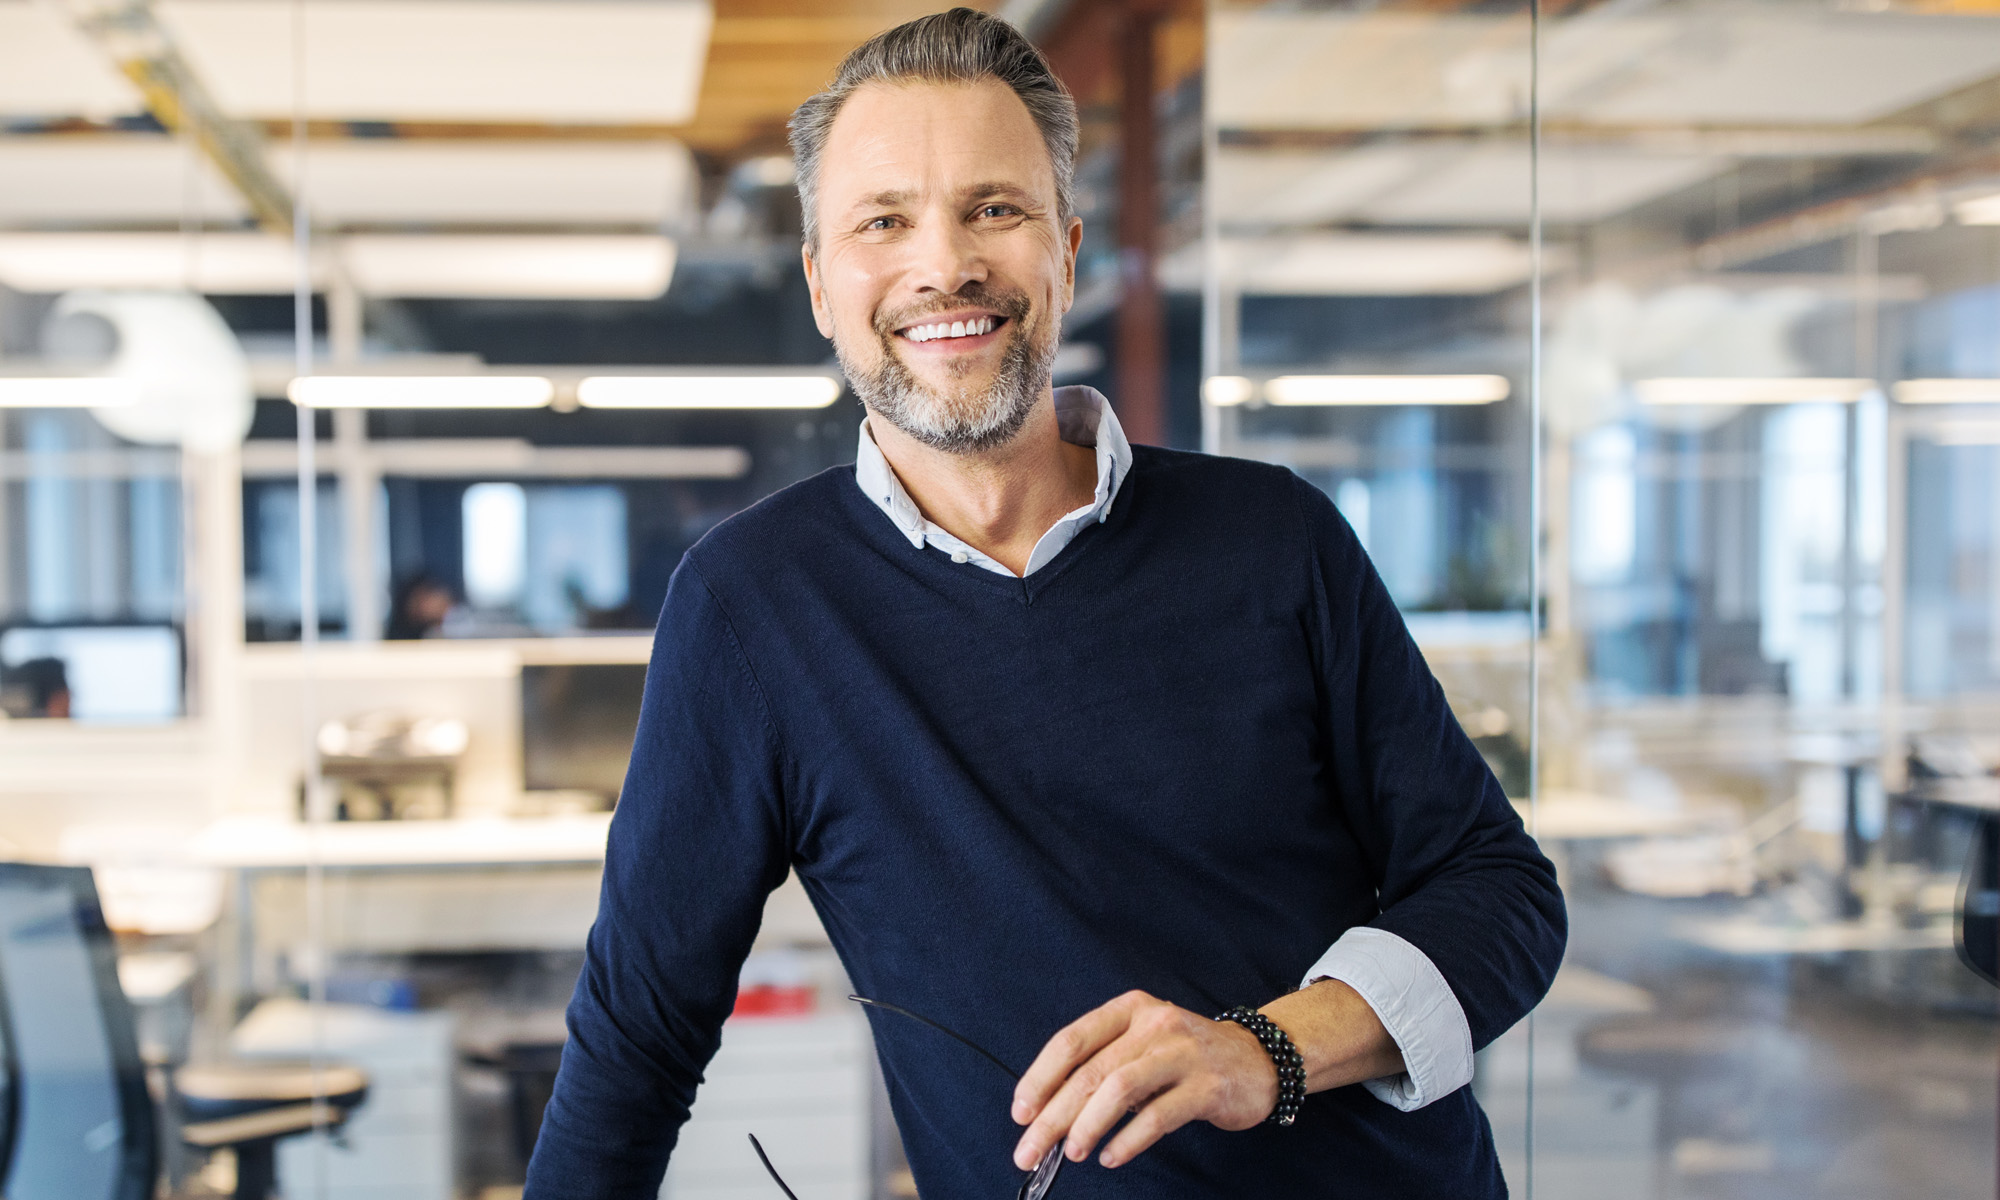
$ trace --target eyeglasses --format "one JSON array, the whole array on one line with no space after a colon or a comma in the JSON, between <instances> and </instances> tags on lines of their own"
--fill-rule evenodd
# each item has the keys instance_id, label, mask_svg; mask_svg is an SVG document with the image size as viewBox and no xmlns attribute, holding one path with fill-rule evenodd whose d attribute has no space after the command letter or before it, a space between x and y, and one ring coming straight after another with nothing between
<instances>
[{"instance_id":1,"label":"eyeglasses","mask_svg":"<svg viewBox=\"0 0 2000 1200\"><path fill-rule=\"evenodd\" d=\"M898 1006L851 994L852 1001L911 1019L949 1036L982 1056L1018 1083L1020 1075L992 1053L965 1036L934 1020ZM1058 1141L1043 1157L1032 1172L1027 1175L1017 1193L1016 1200L1043 1200L1050 1190L1065 1160L1061 1152L1064 1143ZM767 1172L789 1200L799 1200L776 1170L754 1133L749 1135L750 1143Z\"/></svg>"}]
</instances>

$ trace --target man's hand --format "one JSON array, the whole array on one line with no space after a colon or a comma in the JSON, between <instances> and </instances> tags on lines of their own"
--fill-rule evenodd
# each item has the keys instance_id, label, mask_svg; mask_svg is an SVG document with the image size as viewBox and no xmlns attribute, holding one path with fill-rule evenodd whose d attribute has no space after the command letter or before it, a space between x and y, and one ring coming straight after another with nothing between
<instances>
[{"instance_id":1,"label":"man's hand","mask_svg":"<svg viewBox=\"0 0 2000 1200\"><path fill-rule=\"evenodd\" d=\"M1255 1036L1234 1022L1219 1022L1134 990L1090 1012L1052 1037L1016 1087L1013 1115L1018 1124L1033 1122L1017 1144L1015 1162L1029 1171L1058 1140L1066 1140L1066 1157L1080 1162L1128 1111L1137 1114L1105 1149L1099 1161L1111 1168L1128 1161L1166 1134L1194 1120L1207 1120L1227 1130L1248 1129L1263 1120L1276 1104L1278 1089L1275 1067Z\"/></svg>"},{"instance_id":2,"label":"man's hand","mask_svg":"<svg viewBox=\"0 0 2000 1200\"><path fill-rule=\"evenodd\" d=\"M1129 1111L1134 1117L1104 1148L1099 1161L1108 1168L1123 1165L1173 1130L1199 1119L1231 1131L1249 1129L1264 1120L1277 1104L1276 1067L1255 1036L1235 1022L1220 1022L1134 990L1090 1012L1053 1036L1017 1085L1012 1115L1017 1123L1029 1125L1015 1149L1015 1165L1028 1171L1060 1140L1070 1161L1081 1162ZM1402 1072L1402 1056L1373 1011L1348 985L1328 979L1267 1005L1262 1011L1288 1033L1306 1061L1309 1092Z\"/></svg>"}]
</instances>

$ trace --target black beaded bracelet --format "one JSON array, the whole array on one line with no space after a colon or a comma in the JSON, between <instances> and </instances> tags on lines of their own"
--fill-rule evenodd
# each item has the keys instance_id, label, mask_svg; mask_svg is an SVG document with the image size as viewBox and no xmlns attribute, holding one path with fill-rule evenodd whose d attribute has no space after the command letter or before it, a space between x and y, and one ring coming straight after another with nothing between
<instances>
[{"instance_id":1,"label":"black beaded bracelet","mask_svg":"<svg viewBox=\"0 0 2000 1200\"><path fill-rule=\"evenodd\" d=\"M1237 1006L1215 1017L1216 1021L1230 1021L1241 1025L1255 1036L1271 1058L1277 1073L1279 1089L1277 1103L1267 1120L1285 1127L1294 1124L1306 1095L1306 1073L1303 1060L1286 1033L1260 1012L1246 1006Z\"/></svg>"}]
</instances>

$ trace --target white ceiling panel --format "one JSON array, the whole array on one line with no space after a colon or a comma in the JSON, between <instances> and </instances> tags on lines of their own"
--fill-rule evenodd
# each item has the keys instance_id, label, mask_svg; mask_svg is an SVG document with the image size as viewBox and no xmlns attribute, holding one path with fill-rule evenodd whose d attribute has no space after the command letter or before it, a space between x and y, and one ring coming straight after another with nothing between
<instances>
[{"instance_id":1,"label":"white ceiling panel","mask_svg":"<svg viewBox=\"0 0 2000 1200\"><path fill-rule=\"evenodd\" d=\"M296 259L289 239L261 233L210 233L191 240L172 233L0 233L0 281L20 291L44 293L84 288L192 289L218 294L277 294L292 290Z\"/></svg>"},{"instance_id":2,"label":"white ceiling panel","mask_svg":"<svg viewBox=\"0 0 2000 1200\"><path fill-rule=\"evenodd\" d=\"M1778 123L1835 124L1871 121L2000 73L2000 18L1907 13L1843 13L1803 7L1793 11L1719 13L1698 11L1670 17L1633 16L1625 23L1654 30L1648 51L1587 75L1579 73L1567 89L1549 94L1551 115L1581 116L1604 122Z\"/></svg>"},{"instance_id":3,"label":"white ceiling panel","mask_svg":"<svg viewBox=\"0 0 2000 1200\"><path fill-rule=\"evenodd\" d=\"M142 111L144 106L136 90L54 5L30 0L0 0L0 115L15 117L109 117Z\"/></svg>"},{"instance_id":4,"label":"white ceiling panel","mask_svg":"<svg viewBox=\"0 0 2000 1200\"><path fill-rule=\"evenodd\" d=\"M1225 149L1217 156L1214 183L1221 217L1225 222L1282 225L1311 225L1350 219L1367 204L1408 181L1421 164L1406 146L1380 146L1341 151L1268 151Z\"/></svg>"},{"instance_id":5,"label":"white ceiling panel","mask_svg":"<svg viewBox=\"0 0 2000 1200\"><path fill-rule=\"evenodd\" d=\"M672 241L660 236L520 235L358 235L341 239L341 257L357 288L365 295L470 298L571 299L651 299L663 293L671 280L676 248Z\"/></svg>"},{"instance_id":6,"label":"white ceiling panel","mask_svg":"<svg viewBox=\"0 0 2000 1200\"><path fill-rule=\"evenodd\" d=\"M1443 16L1421 13L1255 12L1217 14L1209 59L1211 112L1223 127L1304 128L1493 123L1510 119L1527 102L1529 26L1525 19L1477 15Z\"/></svg>"},{"instance_id":7,"label":"white ceiling panel","mask_svg":"<svg viewBox=\"0 0 2000 1200\"><path fill-rule=\"evenodd\" d=\"M685 217L693 201L694 167L686 148L677 142L544 142L359 140L310 143L305 174L308 205L318 219L337 223L596 224L658 225ZM272 147L273 166L289 184L299 179L290 146Z\"/></svg>"},{"instance_id":8,"label":"white ceiling panel","mask_svg":"<svg viewBox=\"0 0 2000 1200\"><path fill-rule=\"evenodd\" d=\"M303 0L306 52L304 108L315 118L678 124L692 119L713 15L701 0ZM261 118L289 114L294 104L292 4L284 0L159 0L160 15L226 110Z\"/></svg>"},{"instance_id":9,"label":"white ceiling panel","mask_svg":"<svg viewBox=\"0 0 2000 1200\"><path fill-rule=\"evenodd\" d=\"M1403 185L1382 195L1355 213L1362 219L1392 223L1462 225L1526 225L1530 216L1531 162L1526 148L1488 146L1424 155L1427 160ZM1724 164L1721 159L1634 154L1629 152L1545 149L1542 158L1541 202L1545 219L1558 223L1600 220L1715 174Z\"/></svg>"},{"instance_id":10,"label":"white ceiling panel","mask_svg":"<svg viewBox=\"0 0 2000 1200\"><path fill-rule=\"evenodd\" d=\"M1521 240L1495 235L1434 235L1316 234L1290 237L1228 240L1222 244L1222 270L1231 287L1243 293L1285 295L1364 295L1487 294L1526 282L1531 270L1528 246Z\"/></svg>"},{"instance_id":11,"label":"white ceiling panel","mask_svg":"<svg viewBox=\"0 0 2000 1200\"><path fill-rule=\"evenodd\" d=\"M1939 14L1834 12L1807 6L1750 11L1692 6L1671 13L1596 10L1549 26L1544 47L1545 108L1551 117L1638 124L1836 124L1872 120L2000 73L2000 17ZM1528 28L1521 18L1472 14L1259 12L1218 16L1211 56L1213 113L1226 128L1360 128L1490 124L1523 120L1527 110Z\"/></svg>"},{"instance_id":12,"label":"white ceiling panel","mask_svg":"<svg viewBox=\"0 0 2000 1200\"><path fill-rule=\"evenodd\" d=\"M654 236L361 235L324 239L315 244L313 270L316 286L323 286L336 258L364 295L544 299L647 299L661 294L671 279L676 250L672 240ZM0 232L0 282L21 291L45 293L92 287L193 290L221 294L280 294L292 291L298 262L290 239L265 233L210 233L187 239L172 233Z\"/></svg>"},{"instance_id":13,"label":"white ceiling panel","mask_svg":"<svg viewBox=\"0 0 2000 1200\"><path fill-rule=\"evenodd\" d=\"M108 137L21 137L0 139L0 227L105 224L174 224L186 217L208 220L238 220L247 214L236 193L206 159L185 144L158 134Z\"/></svg>"},{"instance_id":14,"label":"white ceiling panel","mask_svg":"<svg viewBox=\"0 0 2000 1200\"><path fill-rule=\"evenodd\" d=\"M1531 169L1526 147L1435 142L1386 145L1317 153L1229 150L1219 156L1217 185L1223 221L1235 224L1311 225L1355 221L1392 224L1524 226L1529 218ZM1558 223L1598 220L1711 176L1724 165L1720 158L1549 148L1542 155L1542 204L1547 219Z\"/></svg>"}]
</instances>

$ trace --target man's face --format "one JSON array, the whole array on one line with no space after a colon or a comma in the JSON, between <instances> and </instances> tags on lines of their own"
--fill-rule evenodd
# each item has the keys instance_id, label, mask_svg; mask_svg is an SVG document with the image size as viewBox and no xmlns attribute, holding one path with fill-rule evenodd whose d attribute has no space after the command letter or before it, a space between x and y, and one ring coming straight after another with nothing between
<instances>
[{"instance_id":1,"label":"man's face","mask_svg":"<svg viewBox=\"0 0 2000 1200\"><path fill-rule=\"evenodd\" d=\"M851 95L833 124L821 161L818 198L820 243L804 257L816 318L861 399L875 412L926 445L957 454L989 449L1011 440L1047 388L1062 316L1071 303L1081 222L1060 223L1050 156L1025 106L1004 83L987 78L973 84L867 84Z\"/></svg>"}]
</instances>

